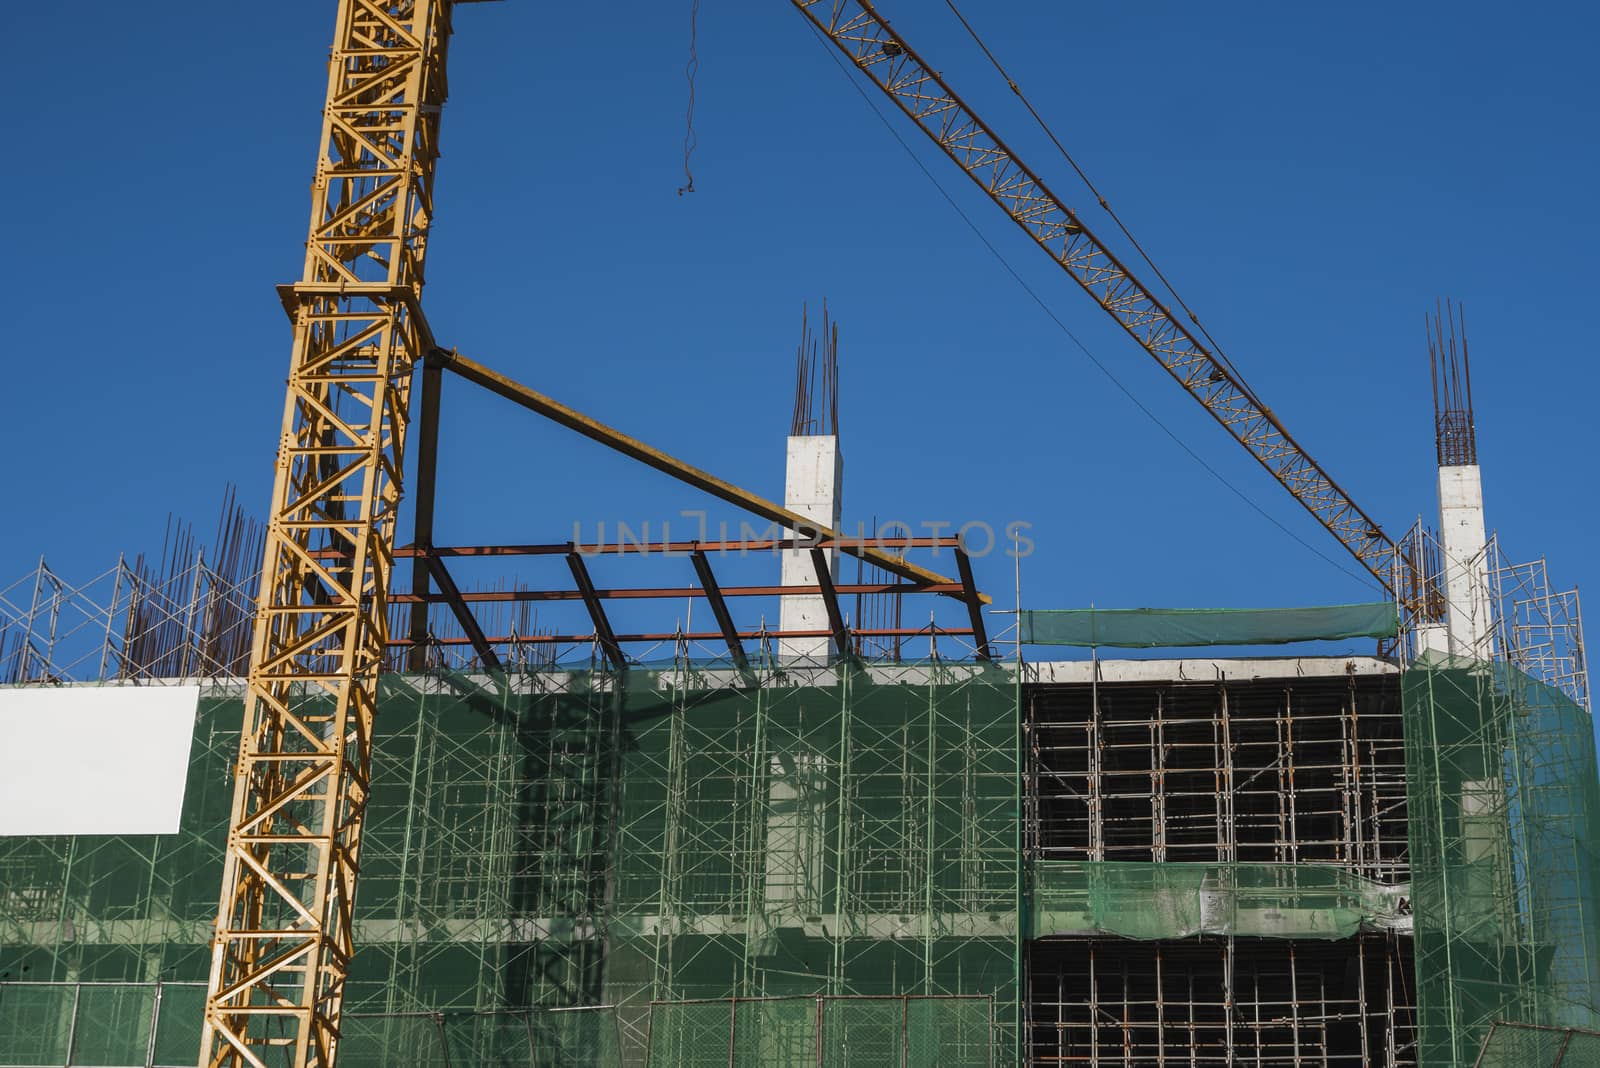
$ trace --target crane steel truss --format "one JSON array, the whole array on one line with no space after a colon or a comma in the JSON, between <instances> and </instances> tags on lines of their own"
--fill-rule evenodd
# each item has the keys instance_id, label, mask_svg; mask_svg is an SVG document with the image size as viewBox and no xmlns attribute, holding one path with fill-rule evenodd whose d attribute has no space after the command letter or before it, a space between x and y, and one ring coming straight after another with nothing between
<instances>
[{"instance_id":1,"label":"crane steel truss","mask_svg":"<svg viewBox=\"0 0 1600 1068\"><path fill-rule=\"evenodd\" d=\"M201 1052L203 1065L332 1065L337 1051L343 993L352 949L352 909L368 785L377 683L387 635L386 612L413 364L433 345L419 311L449 34L450 0L340 0L302 281L280 291L294 324L293 352L260 590Z\"/></svg>"},{"instance_id":2,"label":"crane steel truss","mask_svg":"<svg viewBox=\"0 0 1600 1068\"><path fill-rule=\"evenodd\" d=\"M1279 421L1223 361L1218 359L1133 275L963 101L866 0L791 0L795 7L912 120L1258 460L1388 590L1402 585L1394 572L1405 565L1382 530L1296 442Z\"/></svg>"}]
</instances>

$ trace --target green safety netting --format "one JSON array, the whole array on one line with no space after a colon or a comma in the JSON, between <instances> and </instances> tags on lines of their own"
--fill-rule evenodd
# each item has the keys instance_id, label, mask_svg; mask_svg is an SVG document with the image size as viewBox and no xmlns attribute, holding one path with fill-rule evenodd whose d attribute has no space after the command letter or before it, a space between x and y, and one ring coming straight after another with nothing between
<instances>
[{"instance_id":1,"label":"green safety netting","mask_svg":"<svg viewBox=\"0 0 1600 1068\"><path fill-rule=\"evenodd\" d=\"M1497 1021L1489 1030L1474 1068L1600 1068L1600 1032L1558 1028L1543 1028Z\"/></svg>"},{"instance_id":2,"label":"green safety netting","mask_svg":"<svg viewBox=\"0 0 1600 1068\"><path fill-rule=\"evenodd\" d=\"M1344 939L1365 929L1404 930L1410 926L1409 888L1403 885L1384 885L1331 865L1169 862L1165 863L1040 861L1032 868L1030 937L1106 934L1139 939L1182 939L1202 934L1301 939Z\"/></svg>"},{"instance_id":3,"label":"green safety netting","mask_svg":"<svg viewBox=\"0 0 1600 1068\"><path fill-rule=\"evenodd\" d=\"M651 1001L786 995L993 995L1001 1049L1015 1048L1020 953L1016 680L992 665L906 664L798 673L759 667L753 680L689 665L627 672L543 671L494 678L456 675L384 676L355 920L357 949L346 999L353 1058L434 1057L435 1012L443 1012L452 1064L491 1063L510 1035L500 1014L512 1010L612 1004L622 1062L641 1063ZM201 1002L171 985L206 979L242 705L237 692L211 690L201 702L179 835L0 838L0 979L112 983L120 993L88 993L79 1011L117 1017L118 1041L149 1047L152 978L193 1004L156 1018L157 1047L184 1048L180 1062L194 1063ZM0 1011L0 1064L65 1063L62 994L11 993L11 1011ZM534 1040L550 1051L538 1064L586 1063L594 1042L542 1016ZM601 1025L576 1016L559 1022L571 1030Z\"/></svg>"},{"instance_id":4,"label":"green safety netting","mask_svg":"<svg viewBox=\"0 0 1600 1068\"><path fill-rule=\"evenodd\" d=\"M204 986L198 983L0 983L0 1063L9 1068L193 1068L199 1048ZM400 1062L412 1068L460 1068L464 1065L504 1068L540 1068L547 1065L584 1065L593 1068L622 1068L621 1035L614 1009L592 1008L465 1013L344 1014L339 1055L340 1068L386 1068Z\"/></svg>"},{"instance_id":5,"label":"green safety netting","mask_svg":"<svg viewBox=\"0 0 1600 1068\"><path fill-rule=\"evenodd\" d=\"M1427 654L1402 675L1409 807L1409 843L1415 916L1421 1064L1462 1068L1474 1064L1490 1026L1497 1021L1600 1030L1600 793L1592 720L1585 710L1564 694L1509 666Z\"/></svg>"},{"instance_id":6,"label":"green safety netting","mask_svg":"<svg viewBox=\"0 0 1600 1068\"><path fill-rule=\"evenodd\" d=\"M995 1063L993 1003L986 997L822 997L683 1002L652 1005L648 1064L677 1068L805 1068L862 1065L880 1068L990 1068Z\"/></svg>"},{"instance_id":7,"label":"green safety netting","mask_svg":"<svg viewBox=\"0 0 1600 1068\"><path fill-rule=\"evenodd\" d=\"M1100 646L1131 648L1196 647L1223 645L1266 645L1362 637L1389 638L1398 634L1397 606L1392 602L1297 608L1259 609L1111 609L1023 610L1019 615L1023 644L1093 647Z\"/></svg>"}]
</instances>

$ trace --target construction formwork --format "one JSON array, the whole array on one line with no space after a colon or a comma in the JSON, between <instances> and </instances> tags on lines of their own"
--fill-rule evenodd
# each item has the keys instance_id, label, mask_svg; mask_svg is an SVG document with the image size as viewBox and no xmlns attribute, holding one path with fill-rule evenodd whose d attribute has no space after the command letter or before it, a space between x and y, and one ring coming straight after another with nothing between
<instances>
[{"instance_id":1,"label":"construction formwork","mask_svg":"<svg viewBox=\"0 0 1600 1068\"><path fill-rule=\"evenodd\" d=\"M683 661L656 670L390 675L383 681L348 1005L359 1024L349 1051L369 1063L396 1063L416 1053L431 1028L450 1034L451 1063L527 1064L507 1012L612 1006L585 1026L614 1029L617 1063L637 1064L696 1014L662 1011L663 1005L710 999L924 997L909 1008L838 1008L853 1044L890 1043L912 1016L954 1042L931 1063L1009 1063L1015 1050L1020 962L1017 721L1014 677L994 667L966 664L704 668ZM180 999L205 978L242 698L221 682L203 691L179 835L0 838L0 997L19 1010L0 1012L0 1064L60 1064L59 1049L73 1047L79 990L117 989L131 1019L150 1008L158 986ZM610 1063L595 1045L536 1063ZM174 1023L140 1032L181 1046Z\"/></svg>"}]
</instances>

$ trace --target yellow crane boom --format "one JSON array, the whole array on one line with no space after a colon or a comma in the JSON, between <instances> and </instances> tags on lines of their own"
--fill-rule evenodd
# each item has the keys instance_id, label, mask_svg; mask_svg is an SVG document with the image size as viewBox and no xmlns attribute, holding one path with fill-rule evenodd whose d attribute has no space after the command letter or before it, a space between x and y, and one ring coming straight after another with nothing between
<instances>
[{"instance_id":1,"label":"yellow crane boom","mask_svg":"<svg viewBox=\"0 0 1600 1068\"><path fill-rule=\"evenodd\" d=\"M451 10L450 0L339 0L303 275L280 293L294 322L292 354L256 617L202 1040L201 1064L211 1066L332 1066L338 1049L341 1006L352 949L352 907L368 788L377 684L387 639L386 615L413 366L433 346L419 308L430 219Z\"/></svg>"},{"instance_id":2,"label":"yellow crane boom","mask_svg":"<svg viewBox=\"0 0 1600 1068\"><path fill-rule=\"evenodd\" d=\"M1300 444L1223 359L1219 358L1134 275L956 93L890 25L871 0L789 0L811 24L908 117L1243 446L1387 589L1397 589L1397 570L1406 564L1394 543Z\"/></svg>"}]
</instances>

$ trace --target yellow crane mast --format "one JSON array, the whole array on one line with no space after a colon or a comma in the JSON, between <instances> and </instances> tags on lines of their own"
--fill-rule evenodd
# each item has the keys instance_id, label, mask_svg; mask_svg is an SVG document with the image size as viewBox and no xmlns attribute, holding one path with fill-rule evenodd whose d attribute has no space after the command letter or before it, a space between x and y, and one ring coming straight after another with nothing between
<instances>
[{"instance_id":1,"label":"yellow crane mast","mask_svg":"<svg viewBox=\"0 0 1600 1068\"><path fill-rule=\"evenodd\" d=\"M203 1066L332 1066L338 1048L341 1006L352 949L352 910L368 784L378 679L387 640L386 616L413 367L433 344L420 311L452 4L447 0L339 0L303 275L279 292L293 321L292 355L257 611L202 1041Z\"/></svg>"}]
</instances>

